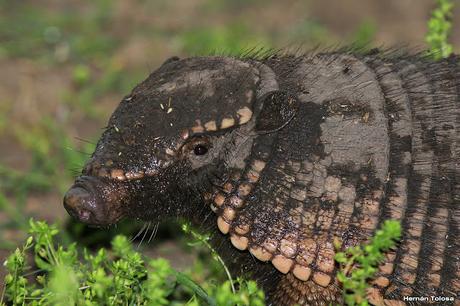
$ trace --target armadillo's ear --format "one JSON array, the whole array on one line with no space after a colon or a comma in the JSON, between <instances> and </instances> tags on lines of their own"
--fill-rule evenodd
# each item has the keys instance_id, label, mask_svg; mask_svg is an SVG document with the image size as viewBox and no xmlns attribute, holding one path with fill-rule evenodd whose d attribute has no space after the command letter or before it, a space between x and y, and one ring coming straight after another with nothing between
<instances>
[{"instance_id":1,"label":"armadillo's ear","mask_svg":"<svg viewBox=\"0 0 460 306\"><path fill-rule=\"evenodd\" d=\"M282 128L292 120L296 114L298 109L298 102L297 98L283 91L273 91L261 96L262 108L258 116L257 115L255 130L260 133L275 131Z\"/></svg>"}]
</instances>

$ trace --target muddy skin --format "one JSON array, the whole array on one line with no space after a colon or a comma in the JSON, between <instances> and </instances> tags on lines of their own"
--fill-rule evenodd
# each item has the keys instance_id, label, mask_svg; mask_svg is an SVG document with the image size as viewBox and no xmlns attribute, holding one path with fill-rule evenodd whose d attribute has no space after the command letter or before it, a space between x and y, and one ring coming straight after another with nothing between
<instances>
[{"instance_id":1,"label":"muddy skin","mask_svg":"<svg viewBox=\"0 0 460 306\"><path fill-rule=\"evenodd\" d=\"M460 299L460 98L460 70L458 56L434 63L419 56L375 51L360 56L347 51L296 56L274 54L262 59L219 57L171 58L124 98L113 114L92 156L74 185L65 196L64 205L70 214L85 223L101 226L113 224L126 217L156 222L168 218L186 218L197 226L213 233L213 243L235 274L255 278L265 291L268 305L326 305L342 302L340 285L336 279L333 239L341 240L344 248L367 242L383 221L390 218L400 220L404 236L396 250L388 252L368 297L374 305L404 305L403 296L445 296Z\"/></svg>"}]
</instances>

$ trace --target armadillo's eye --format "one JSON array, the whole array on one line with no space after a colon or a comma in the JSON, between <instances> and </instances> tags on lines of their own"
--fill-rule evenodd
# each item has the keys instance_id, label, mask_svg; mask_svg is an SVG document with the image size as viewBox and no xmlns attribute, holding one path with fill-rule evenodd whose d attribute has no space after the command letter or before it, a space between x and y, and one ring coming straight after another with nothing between
<instances>
[{"instance_id":1,"label":"armadillo's eye","mask_svg":"<svg viewBox=\"0 0 460 306\"><path fill-rule=\"evenodd\" d=\"M212 145L208 138L203 136L199 136L191 139L184 145L182 151L183 149L184 154L190 154L196 156L202 156L206 155L212 146Z\"/></svg>"},{"instance_id":2,"label":"armadillo's eye","mask_svg":"<svg viewBox=\"0 0 460 306\"><path fill-rule=\"evenodd\" d=\"M197 155L204 155L208 152L208 148L203 144L197 144L194 148L194 154Z\"/></svg>"}]
</instances>

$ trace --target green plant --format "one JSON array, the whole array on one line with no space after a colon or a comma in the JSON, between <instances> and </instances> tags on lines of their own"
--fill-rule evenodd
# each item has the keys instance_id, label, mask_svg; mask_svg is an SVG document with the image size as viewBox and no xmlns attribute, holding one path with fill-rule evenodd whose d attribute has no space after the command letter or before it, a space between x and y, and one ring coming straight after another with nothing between
<instances>
[{"instance_id":1,"label":"green plant","mask_svg":"<svg viewBox=\"0 0 460 306\"><path fill-rule=\"evenodd\" d=\"M182 226L182 230L187 234L191 235L196 241L188 243L190 246L197 245L202 245L207 248L211 252L212 258L216 261L223 267L228 279L231 288L233 293L236 292L232 277L229 270L225 264L223 260L209 242L211 236L207 235L201 234L193 230L190 224L184 223Z\"/></svg>"},{"instance_id":2,"label":"green plant","mask_svg":"<svg viewBox=\"0 0 460 306\"><path fill-rule=\"evenodd\" d=\"M392 220L386 220L383 224L380 230L377 231L368 244L352 247L336 254L335 259L340 265L340 269L337 275L338 280L342 283L344 300L347 305L355 305L364 306L369 304L366 298L366 291L369 287L368 281L374 276L377 271L377 266L384 258L384 253L395 246L401 235L401 227L399 222ZM336 242L336 249L342 248L340 242Z\"/></svg>"},{"instance_id":3,"label":"green plant","mask_svg":"<svg viewBox=\"0 0 460 306\"><path fill-rule=\"evenodd\" d=\"M165 259L148 260L135 250L125 236L116 236L112 241L112 248L108 250L101 248L93 254L86 249L79 251L75 242L65 247L56 242L59 232L55 225L50 226L45 222L29 220L30 236L22 248L16 249L4 263L8 273L5 279L5 286L1 296L0 305L12 304L17 305L100 305L104 304L117 305L238 305L264 305L264 296L254 282L237 279L238 290L233 291L229 281L217 286L211 285L208 292L190 278L188 274L174 270ZM28 265L28 252L33 249L34 263L38 270ZM35 275L35 279L31 280L28 276Z\"/></svg>"},{"instance_id":4,"label":"green plant","mask_svg":"<svg viewBox=\"0 0 460 306\"><path fill-rule=\"evenodd\" d=\"M429 54L436 60L447 57L453 52L453 46L449 44L448 39L452 29L452 24L453 10L454 4L453 0L437 0L437 7L432 11L432 16L428 22L428 30L425 39L429 46Z\"/></svg>"},{"instance_id":5,"label":"green plant","mask_svg":"<svg viewBox=\"0 0 460 306\"><path fill-rule=\"evenodd\" d=\"M377 26L374 20L370 19L366 19L360 24L353 35L351 40L353 43L353 47L357 49L366 49L366 47L371 47L371 45L374 39L377 32Z\"/></svg>"},{"instance_id":6,"label":"green plant","mask_svg":"<svg viewBox=\"0 0 460 306\"><path fill-rule=\"evenodd\" d=\"M179 42L183 50L189 54L195 55L218 54L225 54L238 55L244 50L246 50L255 46L262 46L269 47L268 42L251 32L248 27L243 24L233 24L212 28L196 28L182 33L179 37Z\"/></svg>"}]
</instances>

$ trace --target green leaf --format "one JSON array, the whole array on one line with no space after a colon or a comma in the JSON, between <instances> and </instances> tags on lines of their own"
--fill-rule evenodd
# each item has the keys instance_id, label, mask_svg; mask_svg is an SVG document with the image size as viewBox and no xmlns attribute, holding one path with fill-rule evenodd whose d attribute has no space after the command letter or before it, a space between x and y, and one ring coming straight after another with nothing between
<instances>
[{"instance_id":1,"label":"green leaf","mask_svg":"<svg viewBox=\"0 0 460 306\"><path fill-rule=\"evenodd\" d=\"M187 276L184 274L176 271L175 274L178 283L188 288L198 296L204 302L208 305L215 306L216 304L215 300L210 297L203 288L196 283Z\"/></svg>"}]
</instances>

